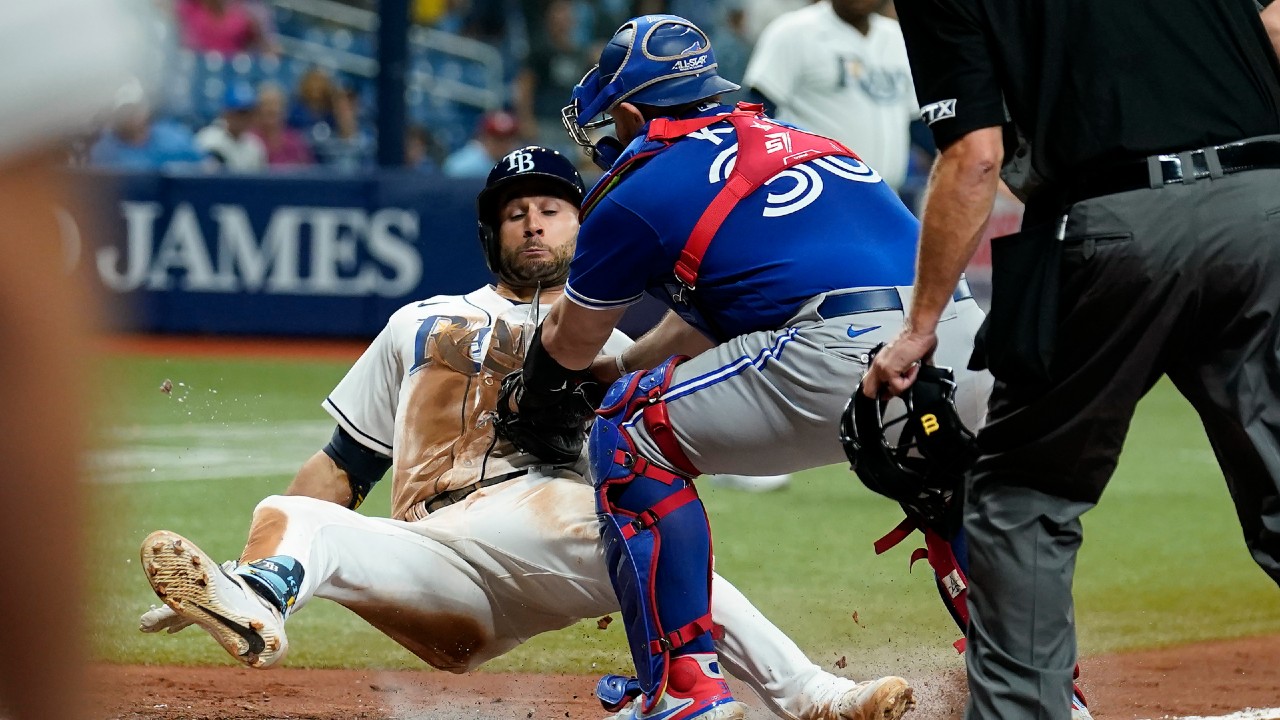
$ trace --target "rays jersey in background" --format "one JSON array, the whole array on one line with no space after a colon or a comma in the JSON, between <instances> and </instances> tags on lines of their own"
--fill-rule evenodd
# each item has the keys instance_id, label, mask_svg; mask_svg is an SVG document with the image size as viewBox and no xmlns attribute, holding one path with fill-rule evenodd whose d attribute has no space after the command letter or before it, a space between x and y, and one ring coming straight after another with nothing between
<instances>
[{"instance_id":1,"label":"rays jersey in background","mask_svg":"<svg viewBox=\"0 0 1280 720\"><path fill-rule=\"evenodd\" d=\"M744 86L754 87L778 105L777 118L841 141L875 169L895 191L902 185L907 173L910 145L910 124L919 113L902 33L897 21L874 13L869 18L869 31L866 36L837 16L829 3L823 1L776 18L759 38L744 77Z\"/></svg>"}]
</instances>

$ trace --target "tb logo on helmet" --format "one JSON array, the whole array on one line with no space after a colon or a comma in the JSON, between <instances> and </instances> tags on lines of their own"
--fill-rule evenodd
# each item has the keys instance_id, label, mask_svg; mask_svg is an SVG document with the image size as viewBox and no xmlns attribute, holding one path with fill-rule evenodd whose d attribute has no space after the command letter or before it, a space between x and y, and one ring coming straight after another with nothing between
<instances>
[{"instance_id":1,"label":"tb logo on helmet","mask_svg":"<svg viewBox=\"0 0 1280 720\"><path fill-rule=\"evenodd\" d=\"M535 166L534 160L531 153L523 149L519 149L508 154L505 159L508 164L508 170L515 173L526 173L532 171Z\"/></svg>"},{"instance_id":2,"label":"tb logo on helmet","mask_svg":"<svg viewBox=\"0 0 1280 720\"><path fill-rule=\"evenodd\" d=\"M497 161L488 175L485 187L478 193L476 201L479 240L489 269L497 275L503 275L499 231L501 206L509 197L510 190L520 190L524 195L537 194L561 197L579 208L585 192L583 181L572 162L555 150L538 146L527 146L515 150ZM511 278L505 278L510 282L519 282Z\"/></svg>"}]
</instances>

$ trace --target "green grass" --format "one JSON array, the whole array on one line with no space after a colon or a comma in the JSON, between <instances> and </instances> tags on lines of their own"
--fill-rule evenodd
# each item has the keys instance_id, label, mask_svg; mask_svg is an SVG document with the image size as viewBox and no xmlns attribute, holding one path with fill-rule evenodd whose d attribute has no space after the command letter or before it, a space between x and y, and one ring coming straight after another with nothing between
<instances>
[{"instance_id":1,"label":"green grass","mask_svg":"<svg viewBox=\"0 0 1280 720\"><path fill-rule=\"evenodd\" d=\"M97 654L111 662L222 665L232 662L205 634L189 630L172 637L143 635L136 630L137 616L156 600L137 565L138 544L151 529L166 528L186 534L219 559L238 555L255 502L286 486L294 468L325 443L332 426L318 404L343 374L346 363L116 358L104 368L105 401L97 419L104 439L95 459L90 501L94 511L91 626ZM1084 654L1280 631L1280 594L1248 556L1222 479L1193 412L1168 384L1160 384L1142 406L1116 477L1098 509L1085 516L1085 540L1076 581L1077 612ZM958 664L949 644L956 637L923 564L907 573L910 541L877 559L870 544L900 520L895 506L865 490L843 467L829 467L802 473L786 492L762 496L704 487L715 535L717 567L821 665L847 656L851 671ZM290 666L422 668L418 660L334 603L318 600L290 620ZM621 623L601 632L591 619L561 632L546 634L488 665L486 669L550 672L621 671L626 663ZM374 515L387 512L386 488L376 490L362 511ZM175 384L171 395L157 391L166 377Z\"/></svg>"}]
</instances>

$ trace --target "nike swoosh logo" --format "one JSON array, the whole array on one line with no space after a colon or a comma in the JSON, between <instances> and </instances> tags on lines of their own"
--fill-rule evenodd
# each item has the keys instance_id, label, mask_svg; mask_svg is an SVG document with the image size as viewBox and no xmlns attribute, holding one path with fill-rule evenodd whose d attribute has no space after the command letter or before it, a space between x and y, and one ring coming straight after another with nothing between
<instances>
[{"instance_id":1,"label":"nike swoosh logo","mask_svg":"<svg viewBox=\"0 0 1280 720\"><path fill-rule=\"evenodd\" d=\"M645 720L664 720L686 709L695 703L692 698L688 698L676 706L668 709L656 714L637 716Z\"/></svg>"},{"instance_id":2,"label":"nike swoosh logo","mask_svg":"<svg viewBox=\"0 0 1280 720\"><path fill-rule=\"evenodd\" d=\"M216 619L245 640L249 646L248 654L260 654L265 648L265 640L256 632L250 628L236 622L210 609L199 604L194 604L198 609Z\"/></svg>"},{"instance_id":3,"label":"nike swoosh logo","mask_svg":"<svg viewBox=\"0 0 1280 720\"><path fill-rule=\"evenodd\" d=\"M861 329L856 329L852 325L848 328L847 333L848 337L853 338L881 328L883 326L873 326Z\"/></svg>"}]
</instances>

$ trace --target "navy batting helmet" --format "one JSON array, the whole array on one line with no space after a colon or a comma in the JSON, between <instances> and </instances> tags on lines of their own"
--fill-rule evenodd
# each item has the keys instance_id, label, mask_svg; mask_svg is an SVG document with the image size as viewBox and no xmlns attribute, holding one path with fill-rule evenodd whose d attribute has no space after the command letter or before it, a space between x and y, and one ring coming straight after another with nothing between
<instances>
[{"instance_id":1,"label":"navy batting helmet","mask_svg":"<svg viewBox=\"0 0 1280 720\"><path fill-rule=\"evenodd\" d=\"M907 512L947 535L958 527L965 474L976 460L978 453L974 434L966 427L955 406L956 383L951 369L922 365L913 384L895 400L887 397L876 399L865 396L859 383L841 418L841 441L852 468L867 488L899 502Z\"/></svg>"},{"instance_id":2,"label":"navy batting helmet","mask_svg":"<svg viewBox=\"0 0 1280 720\"><path fill-rule=\"evenodd\" d=\"M571 137L590 152L597 149L585 131L608 125L612 120L597 118L623 102L660 107L679 106L717 95L737 90L741 87L716 74L717 65L709 36L691 22L675 15L646 15L629 20L614 35L602 51L597 66L588 72L572 92L571 103L562 110L562 121Z\"/></svg>"},{"instance_id":3,"label":"navy batting helmet","mask_svg":"<svg viewBox=\"0 0 1280 720\"><path fill-rule=\"evenodd\" d=\"M527 146L513 151L498 161L490 171L485 186L477 196L478 235L489 269L496 275L502 276L500 240L498 229L501 204L512 198L509 192L518 182L524 195L545 194L563 198L579 208L586 192L582 179L572 162L555 150L538 146Z\"/></svg>"}]
</instances>

